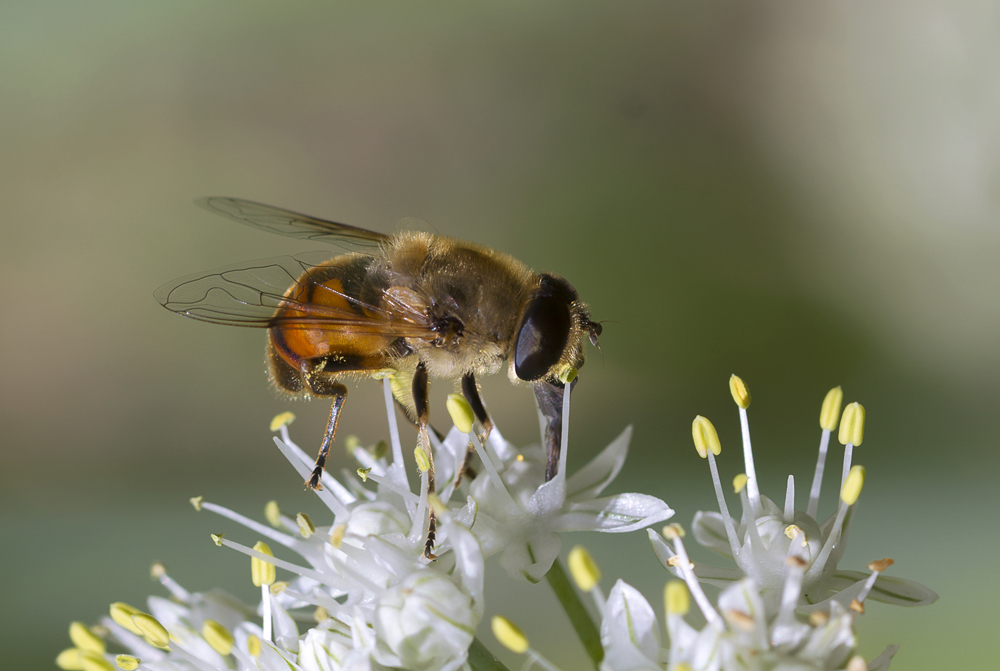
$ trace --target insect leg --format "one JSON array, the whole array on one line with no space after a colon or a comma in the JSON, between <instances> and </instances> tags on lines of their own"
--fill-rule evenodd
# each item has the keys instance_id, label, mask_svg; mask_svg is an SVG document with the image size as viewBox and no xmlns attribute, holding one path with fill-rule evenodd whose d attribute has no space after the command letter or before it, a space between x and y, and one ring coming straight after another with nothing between
<instances>
[{"instance_id":1,"label":"insect leg","mask_svg":"<svg viewBox=\"0 0 1000 671\"><path fill-rule=\"evenodd\" d=\"M534 390L538 407L545 421L545 436L544 445L546 449L547 459L545 478L546 483L557 475L562 439L563 403L565 388L562 383L548 381L543 379L534 384ZM571 389L575 386L579 377L571 383Z\"/></svg>"},{"instance_id":2,"label":"insect leg","mask_svg":"<svg viewBox=\"0 0 1000 671\"><path fill-rule=\"evenodd\" d=\"M308 487L317 490L322 489L321 480L329 454L331 446L335 438L340 417L340 412L347 396L347 388L341 384L333 384L323 390L325 395L333 395L333 400L327 426L315 466L307 483Z\"/></svg>"},{"instance_id":3,"label":"insect leg","mask_svg":"<svg viewBox=\"0 0 1000 671\"><path fill-rule=\"evenodd\" d=\"M478 387L473 373L468 373L462 377L462 392L483 428L480 438L480 442L484 446L492 430L493 425L479 394ZM475 453L475 449L471 441L470 441L460 469L456 478L456 488L460 482L463 476L467 474L471 477L475 477L475 472L470 464Z\"/></svg>"},{"instance_id":4,"label":"insect leg","mask_svg":"<svg viewBox=\"0 0 1000 671\"><path fill-rule=\"evenodd\" d=\"M417 424L421 446L427 458L429 466L428 472L428 495L436 493L436 487L432 448L428 434L429 412L428 390L429 382L426 368L422 362L417 365L412 382L412 396L417 417ZM433 549L436 539L436 517L433 508L429 508L428 530L423 555L428 559L434 559Z\"/></svg>"}]
</instances>

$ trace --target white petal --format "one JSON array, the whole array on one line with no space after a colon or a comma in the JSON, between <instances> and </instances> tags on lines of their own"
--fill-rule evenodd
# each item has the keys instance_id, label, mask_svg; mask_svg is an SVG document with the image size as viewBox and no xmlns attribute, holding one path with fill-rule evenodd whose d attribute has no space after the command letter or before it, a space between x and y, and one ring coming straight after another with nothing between
<instances>
[{"instance_id":1,"label":"white petal","mask_svg":"<svg viewBox=\"0 0 1000 671\"><path fill-rule=\"evenodd\" d=\"M632 433L632 426L628 425L618 437L614 440L592 460L568 479L567 486L567 499L592 499L599 495L603 490L619 473L627 456L628 448Z\"/></svg>"},{"instance_id":2,"label":"white petal","mask_svg":"<svg viewBox=\"0 0 1000 671\"><path fill-rule=\"evenodd\" d=\"M503 550L499 558L499 562L512 578L527 580L532 583L537 583L542 579L551 567L561 548L561 540L558 534L541 532L527 539L516 539L510 542Z\"/></svg>"},{"instance_id":3,"label":"white petal","mask_svg":"<svg viewBox=\"0 0 1000 671\"><path fill-rule=\"evenodd\" d=\"M574 502L567 505L564 512L556 522L555 529L562 531L571 531L594 530L605 532L620 533L638 530L655 523L663 521L673 516L674 512L668 505L658 498L649 495L634 493L628 493L600 499Z\"/></svg>"},{"instance_id":4,"label":"white petal","mask_svg":"<svg viewBox=\"0 0 1000 671\"><path fill-rule=\"evenodd\" d=\"M629 671L661 668L657 665L661 645L659 625L653 610L644 597L633 587L619 579L609 594L601 627L601 640L605 653L605 661L601 668L609 671Z\"/></svg>"},{"instance_id":5,"label":"white petal","mask_svg":"<svg viewBox=\"0 0 1000 671\"><path fill-rule=\"evenodd\" d=\"M933 603L938 599L938 595L932 590L916 582L902 578L880 574L867 598L880 602L902 606L923 606ZM840 570L834 574L830 588L838 592L845 589L858 582L866 580L870 574L857 571Z\"/></svg>"},{"instance_id":6,"label":"white petal","mask_svg":"<svg viewBox=\"0 0 1000 671\"><path fill-rule=\"evenodd\" d=\"M888 645L880 655L869 663L868 667L869 671L887 671L892 659L899 647L899 645Z\"/></svg>"},{"instance_id":7,"label":"white petal","mask_svg":"<svg viewBox=\"0 0 1000 671\"><path fill-rule=\"evenodd\" d=\"M732 550L728 538L723 517L720 513L700 511L695 514L692 526L692 533L699 544L725 557L732 558Z\"/></svg>"}]
</instances>

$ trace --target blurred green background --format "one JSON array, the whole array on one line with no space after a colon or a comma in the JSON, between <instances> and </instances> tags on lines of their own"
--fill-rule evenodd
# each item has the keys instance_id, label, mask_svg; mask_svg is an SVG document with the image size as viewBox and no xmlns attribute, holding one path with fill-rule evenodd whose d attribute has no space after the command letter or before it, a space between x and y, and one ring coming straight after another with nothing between
<instances>
[{"instance_id":1,"label":"blurred green background","mask_svg":"<svg viewBox=\"0 0 1000 671\"><path fill-rule=\"evenodd\" d=\"M266 384L262 332L209 326L172 316L153 301L152 290L177 276L245 260L312 249L211 216L190 203L198 195L235 195L387 232L406 216L420 217L440 232L490 245L571 279L606 329L574 395L571 471L634 422L633 453L613 491L643 491L663 497L689 525L695 510L715 507L707 469L691 447L690 421L706 414L721 431L724 478L741 471L738 421L726 380L739 373L752 389L751 426L763 491L781 500L786 474L797 474L801 498L813 470L822 395L837 384L869 411L865 441L855 456L869 473L844 566L856 569L885 554L896 559L893 574L922 581L942 596L932 608L903 611L872 603L858 627L868 659L890 642L903 644L895 663L900 669L983 668L996 658L986 632L995 624L997 465L1000 142L998 8L981 3L739 2L364 3L350 6L280 3L6 2L0 5L0 194L3 205L0 269L5 303L0 326L0 539L0 640L5 668L51 670L71 619L95 621L115 599L136 603L161 590L146 577L150 561L161 559L190 590L217 586L251 596L245 560L212 546L209 531L256 539L187 505L195 494L258 516L272 497L288 510L318 510L272 445L267 422L285 408L300 415L292 433L304 447L318 442L328 407L284 402ZM543 653L570 671L585 660L547 587L515 584L494 564L488 589L488 614L501 612L520 622ZM620 576L644 591L657 609L664 576L641 533L623 537L570 536L565 543L587 542L604 569L606 590ZM538 439L531 393L498 377L484 381L484 395L504 435L521 445ZM373 441L386 435L379 386L361 383L352 389L341 431ZM433 413L442 418L447 383L437 383Z\"/></svg>"}]
</instances>

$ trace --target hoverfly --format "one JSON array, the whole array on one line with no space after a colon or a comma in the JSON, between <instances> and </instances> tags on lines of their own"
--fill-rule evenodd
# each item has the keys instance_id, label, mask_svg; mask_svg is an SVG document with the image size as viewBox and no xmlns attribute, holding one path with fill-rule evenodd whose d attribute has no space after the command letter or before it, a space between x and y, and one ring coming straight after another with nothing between
<instances>
[{"instance_id":1,"label":"hoverfly","mask_svg":"<svg viewBox=\"0 0 1000 671\"><path fill-rule=\"evenodd\" d=\"M565 373L584 366L584 338L596 346L601 330L571 284L557 275L532 271L512 257L478 244L423 232L405 231L391 236L245 200L211 196L195 202L206 209L252 227L287 236L333 244L349 251L319 262L308 255L275 258L182 278L157 289L156 299L170 311L206 322L268 329L267 356L271 380L282 391L295 396L331 398L331 412L308 487L318 489L348 391L341 380L352 377L391 378L393 397L418 430L426 453L430 456L428 391L429 377L456 380L483 428L484 442L493 426L480 397L476 376L497 373L509 360L508 375L512 382L530 382L545 422L546 482L556 475L560 452ZM434 518L424 555L432 556ZM470 452L458 476L469 466Z\"/></svg>"}]
</instances>

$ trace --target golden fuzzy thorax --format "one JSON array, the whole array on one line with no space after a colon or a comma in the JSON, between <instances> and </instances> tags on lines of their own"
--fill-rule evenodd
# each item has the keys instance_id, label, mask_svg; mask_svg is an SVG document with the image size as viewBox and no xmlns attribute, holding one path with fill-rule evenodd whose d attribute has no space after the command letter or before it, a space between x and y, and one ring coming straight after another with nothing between
<instances>
[{"instance_id":1,"label":"golden fuzzy thorax","mask_svg":"<svg viewBox=\"0 0 1000 671\"><path fill-rule=\"evenodd\" d=\"M404 358L421 360L432 377L455 379L466 373L489 374L498 372L509 352L522 310L539 282L538 276L516 259L486 247L420 232L404 232L395 237L386 252L392 283L398 282L426 302L427 315L439 320L456 319L462 324L461 333L449 342L409 341L417 356ZM411 361L400 360L401 367L408 368Z\"/></svg>"}]
</instances>

